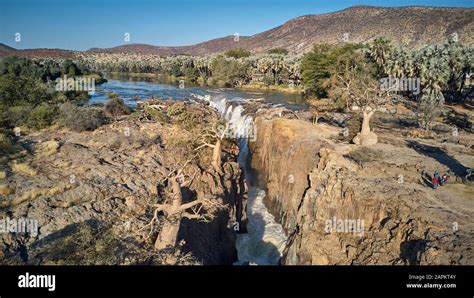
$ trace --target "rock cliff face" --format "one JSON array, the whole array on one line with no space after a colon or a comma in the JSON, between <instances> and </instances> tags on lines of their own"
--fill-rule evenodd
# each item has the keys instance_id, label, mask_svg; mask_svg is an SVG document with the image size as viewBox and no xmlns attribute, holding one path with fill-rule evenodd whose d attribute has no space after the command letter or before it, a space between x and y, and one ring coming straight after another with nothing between
<instances>
[{"instance_id":1,"label":"rock cliff face","mask_svg":"<svg viewBox=\"0 0 474 298\"><path fill-rule=\"evenodd\" d=\"M256 116L257 140L251 144L252 168L258 172L261 183L267 190L266 204L270 212L280 220L289 238L286 252L282 260L282 264L472 264L474 260L472 251L473 233L472 217L474 210L468 190L464 195L460 195L459 189L470 186L452 183L436 191L424 184L422 176L423 171L443 167L436 161L405 145L378 144L374 147L383 153L384 159L360 165L346 156L358 146L337 141L340 129L320 124L316 125L301 120L273 117L264 112ZM464 162L471 164L473 160L471 155L462 157Z\"/></svg>"}]
</instances>

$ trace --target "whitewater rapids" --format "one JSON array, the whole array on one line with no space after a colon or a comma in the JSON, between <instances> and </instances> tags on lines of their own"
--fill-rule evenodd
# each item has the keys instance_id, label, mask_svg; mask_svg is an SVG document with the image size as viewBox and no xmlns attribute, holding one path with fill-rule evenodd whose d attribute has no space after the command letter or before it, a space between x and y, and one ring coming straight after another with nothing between
<instances>
[{"instance_id":1,"label":"whitewater rapids","mask_svg":"<svg viewBox=\"0 0 474 298\"><path fill-rule=\"evenodd\" d=\"M235 134L236 139L240 149L238 160L239 163L244 170L247 178L248 196L247 209L246 209L248 221L247 226L247 233L237 234L236 245L238 256L238 261L233 265L277 265L280 260L287 241L287 237L282 227L268 211L264 203L265 191L257 187L250 185L250 173L247 163L247 159L249 152L247 141L255 137L252 117L242 114L244 108L240 105L234 106L229 104L228 100L224 98L212 98L208 95L200 98L209 102L210 106L219 111L221 115L230 125Z\"/></svg>"}]
</instances>

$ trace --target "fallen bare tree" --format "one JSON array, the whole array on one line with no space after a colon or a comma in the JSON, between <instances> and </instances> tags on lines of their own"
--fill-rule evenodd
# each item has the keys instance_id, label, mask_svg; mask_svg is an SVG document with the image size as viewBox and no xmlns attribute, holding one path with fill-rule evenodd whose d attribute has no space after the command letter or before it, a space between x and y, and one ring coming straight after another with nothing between
<instances>
[{"instance_id":1,"label":"fallen bare tree","mask_svg":"<svg viewBox=\"0 0 474 298\"><path fill-rule=\"evenodd\" d=\"M221 199L211 196L207 196L201 193L197 195L197 199L184 203L182 188L190 186L199 170L196 170L193 175L186 175L183 173L193 159L188 159L183 166L177 169L173 169L162 182L168 182L168 186L172 189L168 198L164 203L152 204L151 206L154 210L153 217L147 226L151 226L151 231L153 231L153 227L160 219L160 217L164 219L164 223L157 237L154 245L156 249L163 249L167 247L175 247L180 225L183 218L208 221L212 220L218 211L226 208Z\"/></svg>"}]
</instances>

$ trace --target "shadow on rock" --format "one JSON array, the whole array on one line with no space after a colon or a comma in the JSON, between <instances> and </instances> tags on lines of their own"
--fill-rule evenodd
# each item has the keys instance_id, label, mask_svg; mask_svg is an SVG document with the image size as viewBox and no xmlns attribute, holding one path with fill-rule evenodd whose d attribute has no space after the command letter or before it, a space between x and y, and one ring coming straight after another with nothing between
<instances>
[{"instance_id":1,"label":"shadow on rock","mask_svg":"<svg viewBox=\"0 0 474 298\"><path fill-rule=\"evenodd\" d=\"M466 173L467 168L459 162L459 161L452 157L442 150L440 148L420 143L416 141L410 141L407 141L407 145L419 153L434 159L440 163L446 166L454 173L458 176L462 176Z\"/></svg>"},{"instance_id":2,"label":"shadow on rock","mask_svg":"<svg viewBox=\"0 0 474 298\"><path fill-rule=\"evenodd\" d=\"M427 247L428 241L419 239L417 240L411 240L403 242L400 245L400 257L404 262L409 264L410 265L419 265L420 261L421 254L425 251Z\"/></svg>"}]
</instances>

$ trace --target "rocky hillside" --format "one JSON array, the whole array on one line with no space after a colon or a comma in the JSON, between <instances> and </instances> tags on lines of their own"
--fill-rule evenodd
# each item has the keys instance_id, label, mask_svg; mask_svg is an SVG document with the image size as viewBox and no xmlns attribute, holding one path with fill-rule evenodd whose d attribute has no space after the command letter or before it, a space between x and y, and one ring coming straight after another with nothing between
<instances>
[{"instance_id":1,"label":"rocky hillside","mask_svg":"<svg viewBox=\"0 0 474 298\"><path fill-rule=\"evenodd\" d=\"M59 49L49 49L45 48L39 49L16 49L7 45L0 43L0 57L5 56L12 56L35 57L39 57L62 58L70 58L74 57L74 51Z\"/></svg>"},{"instance_id":2,"label":"rocky hillside","mask_svg":"<svg viewBox=\"0 0 474 298\"><path fill-rule=\"evenodd\" d=\"M453 33L457 33L461 42L472 45L474 41L474 9L468 8L409 7L395 7L391 8L364 6L356 6L338 12L315 15L308 15L293 19L280 26L264 32L247 37L240 37L238 42L231 36L216 39L190 46L176 47L162 47L147 45L132 44L106 49L91 49L91 51L108 52L136 52L161 55L180 54L200 55L224 51L236 47L243 47L255 52L265 52L274 48L285 48L292 52L299 53L307 51L316 43L342 43L346 32L349 42L366 42L378 37L384 36L391 39L397 44L412 47L420 47L424 45L444 42Z\"/></svg>"}]
</instances>

